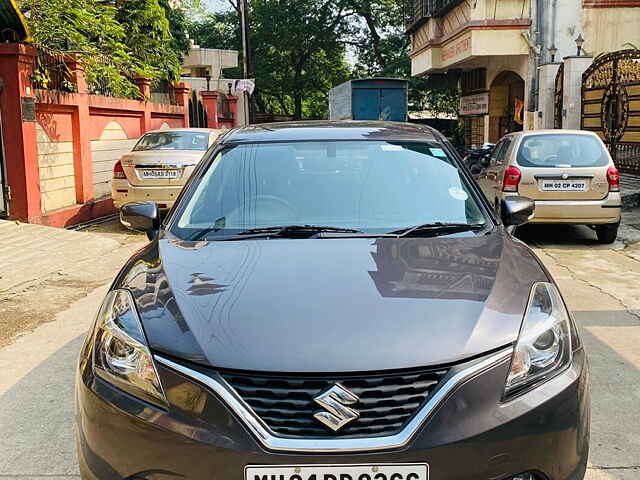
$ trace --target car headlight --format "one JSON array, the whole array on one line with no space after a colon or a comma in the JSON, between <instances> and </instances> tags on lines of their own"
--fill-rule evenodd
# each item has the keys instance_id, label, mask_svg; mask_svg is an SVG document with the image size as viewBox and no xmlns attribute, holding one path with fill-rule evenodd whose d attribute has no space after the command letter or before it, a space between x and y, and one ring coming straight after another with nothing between
<instances>
[{"instance_id":1,"label":"car headlight","mask_svg":"<svg viewBox=\"0 0 640 480\"><path fill-rule=\"evenodd\" d=\"M569 315L562 299L556 287L549 283L536 283L532 289L516 346L506 384L506 395L513 394L530 386L549 379L569 365L572 360L572 335Z\"/></svg>"},{"instance_id":2,"label":"car headlight","mask_svg":"<svg viewBox=\"0 0 640 480\"><path fill-rule=\"evenodd\" d=\"M166 407L167 403L141 324L132 296L128 290L119 289L110 292L106 297L99 312L95 328L94 347L93 351L94 369L96 375L130 394L161 407Z\"/></svg>"}]
</instances>

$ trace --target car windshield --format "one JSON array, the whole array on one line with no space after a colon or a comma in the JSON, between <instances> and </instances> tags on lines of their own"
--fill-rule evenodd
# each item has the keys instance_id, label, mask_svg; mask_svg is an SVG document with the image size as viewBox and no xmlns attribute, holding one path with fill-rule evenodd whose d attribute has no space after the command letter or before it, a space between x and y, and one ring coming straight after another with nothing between
<instances>
[{"instance_id":1,"label":"car windshield","mask_svg":"<svg viewBox=\"0 0 640 480\"><path fill-rule=\"evenodd\" d=\"M208 142L209 134L202 132L182 132L169 131L165 132L155 132L144 135L138 142L132 151L163 150L185 150L206 151L208 147Z\"/></svg>"},{"instance_id":2,"label":"car windshield","mask_svg":"<svg viewBox=\"0 0 640 480\"><path fill-rule=\"evenodd\" d=\"M521 143L517 157L517 162L520 166L527 167L561 168L574 167L595 167L606 166L609 162L609 158L601 141L593 136L581 134L544 134L525 137Z\"/></svg>"},{"instance_id":3,"label":"car windshield","mask_svg":"<svg viewBox=\"0 0 640 480\"><path fill-rule=\"evenodd\" d=\"M335 142L304 142L236 145L221 150L201 178L190 198L185 198L175 215L170 232L181 239L195 239L205 230L208 238L259 228L289 225L318 225L356 229L363 232L389 232L410 226L435 223L483 225L486 219L474 195L458 169L439 144L372 141L339 141Z\"/></svg>"}]
</instances>

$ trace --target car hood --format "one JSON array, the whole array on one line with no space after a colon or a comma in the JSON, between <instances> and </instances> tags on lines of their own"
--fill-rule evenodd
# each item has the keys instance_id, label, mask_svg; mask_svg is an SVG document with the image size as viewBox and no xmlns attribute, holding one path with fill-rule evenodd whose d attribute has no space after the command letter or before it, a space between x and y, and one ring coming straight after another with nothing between
<instances>
[{"instance_id":1,"label":"car hood","mask_svg":"<svg viewBox=\"0 0 640 480\"><path fill-rule=\"evenodd\" d=\"M548 281L545 272L527 247L500 231L479 237L472 234L437 238L324 239L310 240L288 239L215 242L189 242L165 239L151 243L128 263L117 283L133 292L151 348L156 352L219 368L258 371L296 372L347 372L396 369L448 364L482 354L516 341L531 286L535 281Z\"/></svg>"}]
</instances>

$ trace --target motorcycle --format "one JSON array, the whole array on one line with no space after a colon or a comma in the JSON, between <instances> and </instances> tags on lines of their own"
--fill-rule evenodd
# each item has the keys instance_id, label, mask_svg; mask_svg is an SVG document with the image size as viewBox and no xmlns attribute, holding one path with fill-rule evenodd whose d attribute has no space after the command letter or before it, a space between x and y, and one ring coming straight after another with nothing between
<instances>
[{"instance_id":1,"label":"motorcycle","mask_svg":"<svg viewBox=\"0 0 640 480\"><path fill-rule=\"evenodd\" d=\"M495 148L495 144L491 143L486 143L479 149L464 148L463 161L472 174L475 176L479 175L483 169L489 166L491 154Z\"/></svg>"}]
</instances>

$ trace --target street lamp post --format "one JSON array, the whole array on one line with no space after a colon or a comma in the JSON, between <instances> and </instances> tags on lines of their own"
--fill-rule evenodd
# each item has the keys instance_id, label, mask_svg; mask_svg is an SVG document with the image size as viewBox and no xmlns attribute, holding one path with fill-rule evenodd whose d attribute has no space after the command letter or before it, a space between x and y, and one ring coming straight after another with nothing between
<instances>
[{"instance_id":1,"label":"street lamp post","mask_svg":"<svg viewBox=\"0 0 640 480\"><path fill-rule=\"evenodd\" d=\"M579 34L579 35L575 40L575 41L577 48L577 56L581 56L582 52L582 48L584 44L585 41L581 34Z\"/></svg>"},{"instance_id":2,"label":"street lamp post","mask_svg":"<svg viewBox=\"0 0 640 480\"><path fill-rule=\"evenodd\" d=\"M250 31L248 15L248 5L247 0L238 0L239 13L240 13L243 53L243 64L244 76L246 79L250 79L253 73L252 68L250 38ZM254 119L254 114L253 107L250 95L246 91L244 92L246 117L247 123L253 123Z\"/></svg>"},{"instance_id":3,"label":"street lamp post","mask_svg":"<svg viewBox=\"0 0 640 480\"><path fill-rule=\"evenodd\" d=\"M555 57L558 52L558 49L554 46L556 45L553 45L547 49L551 57L551 63L555 63Z\"/></svg>"}]
</instances>

